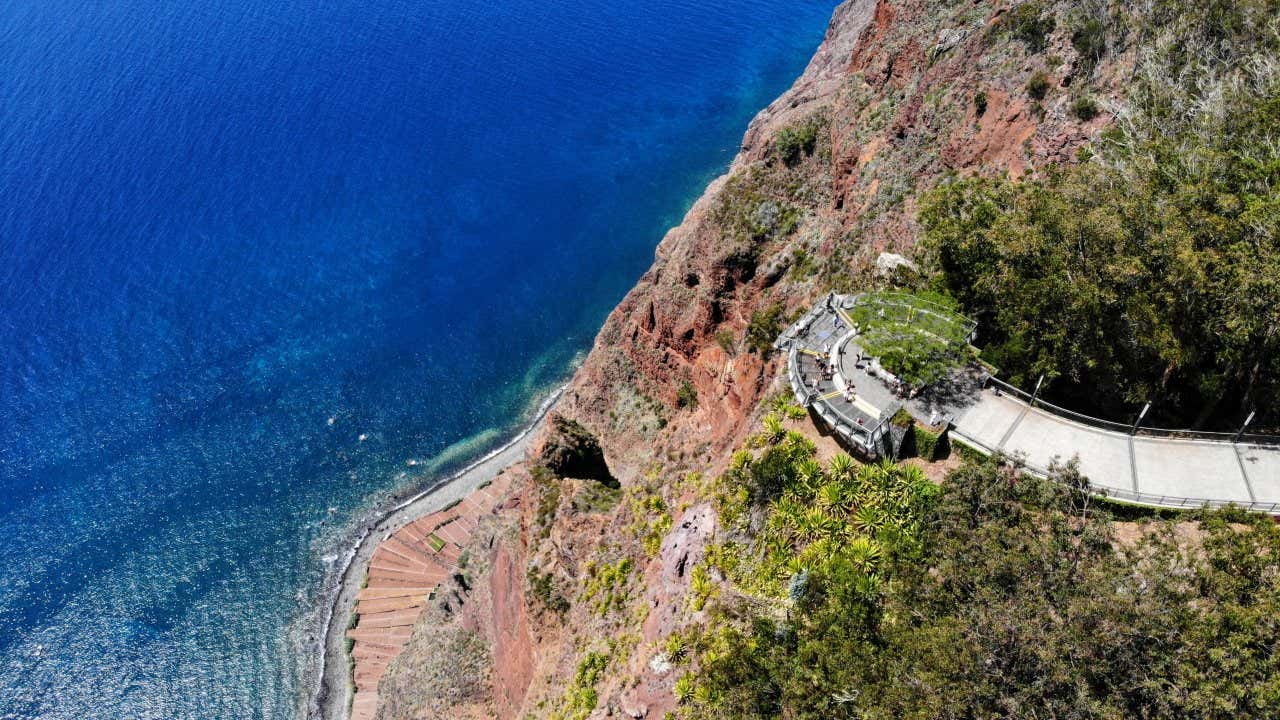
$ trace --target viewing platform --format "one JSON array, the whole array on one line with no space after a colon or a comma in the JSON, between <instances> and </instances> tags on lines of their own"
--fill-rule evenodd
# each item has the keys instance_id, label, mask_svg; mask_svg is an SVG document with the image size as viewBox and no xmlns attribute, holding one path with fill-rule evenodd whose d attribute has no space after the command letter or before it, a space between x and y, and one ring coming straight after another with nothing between
<instances>
[{"instance_id":1,"label":"viewing platform","mask_svg":"<svg viewBox=\"0 0 1280 720\"><path fill-rule=\"evenodd\" d=\"M976 325L966 317L913 296L896 293L829 295L787 329L775 343L775 347L788 353L788 376L796 401L813 412L857 453L869 459L896 458L901 442L901 432L895 435L891 421L902 408L936 425L959 409L949 406L948 399L956 396L953 384L970 382L964 372L941 380L934 389L914 386L885 368L879 358L871 356L866 343L867 333L875 326L875 347L884 346L884 327L896 328L895 340L916 340L930 346L965 346L973 337Z\"/></svg>"},{"instance_id":2,"label":"viewing platform","mask_svg":"<svg viewBox=\"0 0 1280 720\"><path fill-rule=\"evenodd\" d=\"M953 438L987 454L1001 453L1018 460L1028 472L1047 477L1053 464L1074 460L1096 495L1145 506L1188 509L1229 505L1280 516L1280 436L1157 429L1093 418L1062 408L992 377L969 355L977 326L966 317L921 298L899 293L871 293L854 295L828 295L784 332L774 346L787 352L788 377L796 400L842 439L849 449L867 459L898 458L903 434L891 421L902 408L930 426L945 426ZM894 365L916 369L917 377L910 383L885 369L876 355L894 355ZM936 367L928 382L921 382L920 365L934 361Z\"/></svg>"}]
</instances>

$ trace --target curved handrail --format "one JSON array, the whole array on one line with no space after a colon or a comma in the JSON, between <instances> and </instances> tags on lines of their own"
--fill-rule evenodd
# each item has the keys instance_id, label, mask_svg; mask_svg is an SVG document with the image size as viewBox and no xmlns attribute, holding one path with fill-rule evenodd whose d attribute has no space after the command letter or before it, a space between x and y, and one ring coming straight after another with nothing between
<instances>
[{"instance_id":1,"label":"curved handrail","mask_svg":"<svg viewBox=\"0 0 1280 720\"><path fill-rule=\"evenodd\" d=\"M830 403L815 398L807 389L802 372L799 367L799 349L793 344L788 354L788 378L792 386L796 400L806 406L815 407L820 416L838 430L870 451L874 451L875 444L884 433L884 427L892 415L884 413L875 426L869 427L858 424L856 419L851 418Z\"/></svg>"},{"instance_id":2,"label":"curved handrail","mask_svg":"<svg viewBox=\"0 0 1280 720\"><path fill-rule=\"evenodd\" d=\"M1161 508L1189 510L1205 508L1217 508L1238 507L1249 511L1280 515L1280 502L1248 502L1193 498L1172 495L1154 494L1089 484L1086 491L1096 496L1142 505ZM997 452L953 426L950 432L955 439L987 455L991 455ZM1050 475L1049 469L1031 463L1021 456L1015 456L1010 458L1016 465L1037 476L1048 479Z\"/></svg>"},{"instance_id":3,"label":"curved handrail","mask_svg":"<svg viewBox=\"0 0 1280 720\"><path fill-rule=\"evenodd\" d=\"M997 387L1036 408L1044 409L1053 414L1089 426L1109 431L1146 437L1264 445L1280 445L1280 436L1251 433L1231 433L1185 429L1174 429L1146 427L1109 421L1066 409L1029 394L1013 385L988 375L986 382Z\"/></svg>"}]
</instances>

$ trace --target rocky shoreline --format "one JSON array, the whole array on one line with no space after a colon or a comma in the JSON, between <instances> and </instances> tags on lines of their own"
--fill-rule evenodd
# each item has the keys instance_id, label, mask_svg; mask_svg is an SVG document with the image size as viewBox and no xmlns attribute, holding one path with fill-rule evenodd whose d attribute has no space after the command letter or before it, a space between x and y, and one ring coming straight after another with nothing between
<instances>
[{"instance_id":1,"label":"rocky shoreline","mask_svg":"<svg viewBox=\"0 0 1280 720\"><path fill-rule=\"evenodd\" d=\"M503 471L522 460L532 440L564 390L562 386L549 395L538 407L531 421L510 441L464 468L389 509L367 527L345 556L345 567L333 592L324 625L320 665L314 693L308 704L306 716L310 720L341 720L348 717L353 693L347 655L345 631L356 604L356 597L360 590L374 553L382 542L410 522L461 501L481 486L490 482Z\"/></svg>"}]
</instances>

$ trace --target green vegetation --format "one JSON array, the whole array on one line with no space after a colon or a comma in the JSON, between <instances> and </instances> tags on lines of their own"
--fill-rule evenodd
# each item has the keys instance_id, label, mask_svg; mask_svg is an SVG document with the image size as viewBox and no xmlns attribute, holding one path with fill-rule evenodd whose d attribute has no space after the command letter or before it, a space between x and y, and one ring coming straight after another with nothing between
<instances>
[{"instance_id":1,"label":"green vegetation","mask_svg":"<svg viewBox=\"0 0 1280 720\"><path fill-rule=\"evenodd\" d=\"M807 412L804 407L796 403L793 396L789 393L784 391L773 396L768 403L771 413L779 417L789 420L801 420L807 417Z\"/></svg>"},{"instance_id":2,"label":"green vegetation","mask_svg":"<svg viewBox=\"0 0 1280 720\"><path fill-rule=\"evenodd\" d=\"M1038 53L1045 49L1048 37L1056 27L1056 22L1050 9L1046 8L1043 2L1035 1L1021 3L1005 16L1001 25L1010 36L1025 43L1029 52Z\"/></svg>"},{"instance_id":3,"label":"green vegetation","mask_svg":"<svg viewBox=\"0 0 1280 720\"><path fill-rule=\"evenodd\" d=\"M1026 91L1030 97L1036 100L1043 100L1046 96L1050 87L1048 75L1043 71L1036 71L1029 79L1026 85Z\"/></svg>"},{"instance_id":4,"label":"green vegetation","mask_svg":"<svg viewBox=\"0 0 1280 720\"><path fill-rule=\"evenodd\" d=\"M683 409L692 409L697 407L698 402L697 391L691 381L684 380L677 391L677 406Z\"/></svg>"},{"instance_id":5,"label":"green vegetation","mask_svg":"<svg viewBox=\"0 0 1280 720\"><path fill-rule=\"evenodd\" d=\"M555 720L585 720L595 708L598 702L598 695L595 687L601 679L610 662L610 655L601 652L593 651L587 654L579 664L576 670L573 682L566 691L564 707L563 711L550 715Z\"/></svg>"},{"instance_id":6,"label":"green vegetation","mask_svg":"<svg viewBox=\"0 0 1280 720\"><path fill-rule=\"evenodd\" d=\"M629 502L632 519L630 530L633 535L640 538L642 547L647 555L651 557L657 555L663 540L672 527L673 521L668 505L661 495L657 494L647 487L636 491L631 497Z\"/></svg>"},{"instance_id":7,"label":"green vegetation","mask_svg":"<svg viewBox=\"0 0 1280 720\"><path fill-rule=\"evenodd\" d=\"M979 91L974 95L973 102L976 116L980 118L985 114L988 106L988 98L985 91Z\"/></svg>"},{"instance_id":8,"label":"green vegetation","mask_svg":"<svg viewBox=\"0 0 1280 720\"><path fill-rule=\"evenodd\" d=\"M945 458L949 453L949 447L944 437L915 424L912 428L912 439L915 454L922 459L931 462Z\"/></svg>"},{"instance_id":9,"label":"green vegetation","mask_svg":"<svg viewBox=\"0 0 1280 720\"><path fill-rule=\"evenodd\" d=\"M771 438L766 430L763 449L758 455L747 451L739 452L720 481L719 514L733 541L708 553L708 564L750 593L780 600L794 594L796 579L802 576L814 583L828 582L850 588L879 582L875 567L884 549L918 520L917 506L937 491L915 467L880 464L861 467L846 455L837 456L826 468L816 460L813 443L794 431ZM712 594L710 588L699 591L695 568L694 607ZM758 510L768 510L764 525L759 525Z\"/></svg>"},{"instance_id":10,"label":"green vegetation","mask_svg":"<svg viewBox=\"0 0 1280 720\"><path fill-rule=\"evenodd\" d=\"M613 509L619 502L623 494L621 489L609 487L599 483L583 483L569 502L575 511L583 513L602 513Z\"/></svg>"},{"instance_id":11,"label":"green vegetation","mask_svg":"<svg viewBox=\"0 0 1280 720\"><path fill-rule=\"evenodd\" d=\"M798 281L802 281L817 273L819 269L817 259L809 252L802 248L796 248L792 254L789 272L791 278Z\"/></svg>"},{"instance_id":12,"label":"green vegetation","mask_svg":"<svg viewBox=\"0 0 1280 720\"><path fill-rule=\"evenodd\" d=\"M615 610L623 610L629 598L629 588L630 574L634 564L630 557L623 557L615 562L599 564L595 562L588 563L581 601L590 603L595 615L604 616Z\"/></svg>"},{"instance_id":13,"label":"green vegetation","mask_svg":"<svg viewBox=\"0 0 1280 720\"><path fill-rule=\"evenodd\" d=\"M724 232L726 238L739 244L747 255L739 261L755 263L760 244L790 236L797 228L801 218L801 210L789 202L774 196L771 175L765 168L758 167L732 176L719 196L719 202L714 211L714 218Z\"/></svg>"},{"instance_id":14,"label":"green vegetation","mask_svg":"<svg viewBox=\"0 0 1280 720\"><path fill-rule=\"evenodd\" d=\"M820 111L782 130L774 140L777 153L731 176L718 194L711 212L711 220L720 228L725 245L729 250L724 261L733 282L748 282L753 278L761 258L795 233L808 213L828 202L831 192L830 184L822 182L822 161L830 158L829 118L825 111ZM800 162L811 155L820 162Z\"/></svg>"},{"instance_id":15,"label":"green vegetation","mask_svg":"<svg viewBox=\"0 0 1280 720\"><path fill-rule=\"evenodd\" d=\"M1097 18L1088 18L1073 30L1071 37L1072 44L1078 55L1078 66L1083 74L1087 75L1091 74L1106 50L1106 30L1102 21Z\"/></svg>"},{"instance_id":16,"label":"green vegetation","mask_svg":"<svg viewBox=\"0 0 1280 720\"><path fill-rule=\"evenodd\" d=\"M1100 110L1095 99L1089 96L1079 96L1072 102L1071 109L1072 115L1082 121L1088 121L1093 119L1099 114Z\"/></svg>"},{"instance_id":17,"label":"green vegetation","mask_svg":"<svg viewBox=\"0 0 1280 720\"><path fill-rule=\"evenodd\" d=\"M946 184L927 197L919 214L942 286L982 321L987 356L1018 384L1028 387L1043 372L1050 400L1119 419L1131 417L1144 401L1155 401L1149 421L1178 425L1234 427L1252 407L1259 410L1258 426L1280 422L1280 226L1280 74L1273 70L1280 43L1273 21L1280 9L1274 0L1193 4L1161 2L1135 26L1145 50L1124 124L1090 150L1096 161L1048 172L1029 182L971 179Z\"/></svg>"},{"instance_id":18,"label":"green vegetation","mask_svg":"<svg viewBox=\"0 0 1280 720\"><path fill-rule=\"evenodd\" d=\"M554 576L552 572L540 573L537 568L530 567L527 573L527 578L532 596L545 608L562 617L570 610L570 602L556 589Z\"/></svg>"},{"instance_id":19,"label":"green vegetation","mask_svg":"<svg viewBox=\"0 0 1280 720\"><path fill-rule=\"evenodd\" d=\"M794 166L805 157L813 155L817 146L818 133L826 128L826 123L823 118L813 117L789 126L778 132L775 141L775 146L780 157L787 166Z\"/></svg>"},{"instance_id":20,"label":"green vegetation","mask_svg":"<svg viewBox=\"0 0 1280 720\"><path fill-rule=\"evenodd\" d=\"M753 312L747 327L745 337L745 343L749 351L766 357L772 350L773 344L786 325L784 314L786 308L780 303L775 303L769 307Z\"/></svg>"},{"instance_id":21,"label":"green vegetation","mask_svg":"<svg viewBox=\"0 0 1280 720\"><path fill-rule=\"evenodd\" d=\"M445 541L433 533L431 533L426 539L427 542L432 551L437 553L445 547Z\"/></svg>"},{"instance_id":22,"label":"green vegetation","mask_svg":"<svg viewBox=\"0 0 1280 720\"><path fill-rule=\"evenodd\" d=\"M736 355L736 341L733 332L728 329L721 329L716 331L715 338L718 344L728 356L732 357Z\"/></svg>"},{"instance_id":23,"label":"green vegetation","mask_svg":"<svg viewBox=\"0 0 1280 720\"><path fill-rule=\"evenodd\" d=\"M865 354L877 358L884 367L899 377L908 385L922 387L938 381L956 367L970 359L965 341L972 324L947 306L955 304L950 299L936 294L895 293L870 293L846 314L859 326L861 333L857 340Z\"/></svg>"},{"instance_id":24,"label":"green vegetation","mask_svg":"<svg viewBox=\"0 0 1280 720\"><path fill-rule=\"evenodd\" d=\"M535 538L540 540L549 537L559 505L561 493L560 485L552 472L541 465L532 465L530 470L536 491L536 500L537 504L534 523L535 531Z\"/></svg>"},{"instance_id":25,"label":"green vegetation","mask_svg":"<svg viewBox=\"0 0 1280 720\"><path fill-rule=\"evenodd\" d=\"M929 718L1048 717L1093 719L1274 717L1280 710L1280 530L1270 519L1235 513L1205 513L1194 518L1198 542L1180 541L1173 521L1146 521L1122 543L1107 510L1083 492L1087 482L1071 467L1055 468L1050 482L1029 477L995 459L968 462L937 487L906 466L859 466L845 458L821 467L803 438L791 434L757 454L739 453L721 485L728 541L708 550L708 563L730 579L735 593L692 589L691 603L707 605L709 623L680 637L692 669L676 681L682 718Z\"/></svg>"}]
</instances>

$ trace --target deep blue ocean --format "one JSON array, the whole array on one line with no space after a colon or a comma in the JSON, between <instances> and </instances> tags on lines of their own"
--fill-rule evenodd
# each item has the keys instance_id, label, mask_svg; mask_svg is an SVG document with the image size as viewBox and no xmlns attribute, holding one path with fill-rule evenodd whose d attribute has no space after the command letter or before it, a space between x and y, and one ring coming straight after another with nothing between
<instances>
[{"instance_id":1,"label":"deep blue ocean","mask_svg":"<svg viewBox=\"0 0 1280 720\"><path fill-rule=\"evenodd\" d=\"M750 116L792 83L819 42L835 0L506 0L6 0L0 14L0 718L297 718L304 699L312 629L331 567L354 526L389 496L495 446L526 417L531 403L561 381L610 310L648 265L658 239L732 157Z\"/></svg>"}]
</instances>

